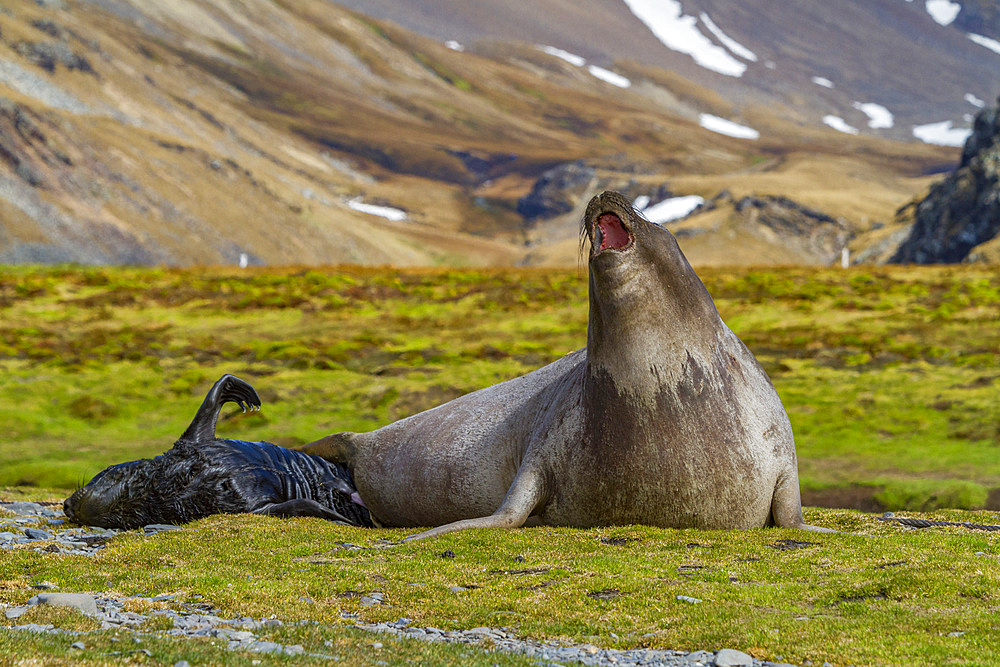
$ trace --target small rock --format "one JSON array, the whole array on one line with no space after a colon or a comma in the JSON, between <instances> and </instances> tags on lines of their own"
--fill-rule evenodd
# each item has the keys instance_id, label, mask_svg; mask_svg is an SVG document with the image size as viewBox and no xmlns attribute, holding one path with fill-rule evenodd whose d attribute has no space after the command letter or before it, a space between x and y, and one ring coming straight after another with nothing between
<instances>
[{"instance_id":1,"label":"small rock","mask_svg":"<svg viewBox=\"0 0 1000 667\"><path fill-rule=\"evenodd\" d=\"M93 596L87 594L77 593L69 593L47 592L45 593L40 593L29 600L28 605L46 604L56 606L66 606L76 608L85 614L92 616L97 616L98 612L95 600Z\"/></svg>"},{"instance_id":2,"label":"small rock","mask_svg":"<svg viewBox=\"0 0 1000 667\"><path fill-rule=\"evenodd\" d=\"M448 589L452 592L456 593L464 591L469 590L468 588L461 586L453 586Z\"/></svg>"},{"instance_id":3,"label":"small rock","mask_svg":"<svg viewBox=\"0 0 1000 667\"><path fill-rule=\"evenodd\" d=\"M174 663L173 667L190 667L190 665L188 661L184 660L181 660L175 663Z\"/></svg>"},{"instance_id":4,"label":"small rock","mask_svg":"<svg viewBox=\"0 0 1000 667\"><path fill-rule=\"evenodd\" d=\"M47 540L52 539L52 535L45 531L35 528L26 528L23 533L31 540Z\"/></svg>"},{"instance_id":5,"label":"small rock","mask_svg":"<svg viewBox=\"0 0 1000 667\"><path fill-rule=\"evenodd\" d=\"M39 590L51 590L59 588L57 584L47 581L43 581L35 584L32 584L32 588Z\"/></svg>"},{"instance_id":6,"label":"small rock","mask_svg":"<svg viewBox=\"0 0 1000 667\"><path fill-rule=\"evenodd\" d=\"M361 604L365 606L371 606L384 604L384 594L380 592L373 592L372 594L361 596Z\"/></svg>"},{"instance_id":7,"label":"small rock","mask_svg":"<svg viewBox=\"0 0 1000 667\"><path fill-rule=\"evenodd\" d=\"M79 650L83 650L86 648L84 643L79 641L71 644L69 648Z\"/></svg>"},{"instance_id":8,"label":"small rock","mask_svg":"<svg viewBox=\"0 0 1000 667\"><path fill-rule=\"evenodd\" d=\"M304 653L304 646L295 644L297 645L289 645L284 647L284 653L291 656L300 655Z\"/></svg>"},{"instance_id":9,"label":"small rock","mask_svg":"<svg viewBox=\"0 0 1000 667\"><path fill-rule=\"evenodd\" d=\"M715 655L715 663L716 667L752 667L753 663L753 657L740 651L729 649L722 649Z\"/></svg>"},{"instance_id":10,"label":"small rock","mask_svg":"<svg viewBox=\"0 0 1000 667\"><path fill-rule=\"evenodd\" d=\"M456 556L455 552L451 550L446 550L440 554L440 557L450 559L454 559Z\"/></svg>"},{"instance_id":11,"label":"small rock","mask_svg":"<svg viewBox=\"0 0 1000 667\"><path fill-rule=\"evenodd\" d=\"M701 650L690 653L685 656L686 661L690 663L700 663L704 665L708 665L712 663L713 659L713 654L710 652Z\"/></svg>"},{"instance_id":12,"label":"small rock","mask_svg":"<svg viewBox=\"0 0 1000 667\"><path fill-rule=\"evenodd\" d=\"M380 649L384 646L382 642L374 642L371 646L375 649Z\"/></svg>"},{"instance_id":13,"label":"small rock","mask_svg":"<svg viewBox=\"0 0 1000 667\"><path fill-rule=\"evenodd\" d=\"M703 601L700 599L683 595L679 595L675 597L677 600L691 604L697 604Z\"/></svg>"},{"instance_id":14,"label":"small rock","mask_svg":"<svg viewBox=\"0 0 1000 667\"><path fill-rule=\"evenodd\" d=\"M11 503L4 503L2 506L6 509L18 515L39 515L44 508L40 504L32 502L13 502Z\"/></svg>"},{"instance_id":15,"label":"small rock","mask_svg":"<svg viewBox=\"0 0 1000 667\"><path fill-rule=\"evenodd\" d=\"M268 653L280 653L284 650L282 645L274 642L264 641L256 641L246 649L253 652Z\"/></svg>"},{"instance_id":16,"label":"small rock","mask_svg":"<svg viewBox=\"0 0 1000 667\"><path fill-rule=\"evenodd\" d=\"M16 626L16 629L39 633L45 633L55 629L52 624L33 624L28 624Z\"/></svg>"},{"instance_id":17,"label":"small rock","mask_svg":"<svg viewBox=\"0 0 1000 667\"><path fill-rule=\"evenodd\" d=\"M18 618L24 614L28 611L28 606L15 606L17 607L12 607L5 610L5 615L7 619L14 619Z\"/></svg>"},{"instance_id":18,"label":"small rock","mask_svg":"<svg viewBox=\"0 0 1000 667\"><path fill-rule=\"evenodd\" d=\"M147 535L169 531L182 530L183 527L174 525L164 524L150 524L143 527L144 533Z\"/></svg>"}]
</instances>

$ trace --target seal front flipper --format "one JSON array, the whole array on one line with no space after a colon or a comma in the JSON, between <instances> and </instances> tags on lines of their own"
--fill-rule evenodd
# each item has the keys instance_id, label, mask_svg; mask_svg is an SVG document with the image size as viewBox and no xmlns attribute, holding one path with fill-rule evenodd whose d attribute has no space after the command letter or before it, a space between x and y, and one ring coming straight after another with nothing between
<instances>
[{"instance_id":1,"label":"seal front flipper","mask_svg":"<svg viewBox=\"0 0 1000 667\"><path fill-rule=\"evenodd\" d=\"M837 533L838 531L832 529L806 524L802 513L799 484L796 470L779 476L772 501L771 516L774 525L783 528L794 528L808 531Z\"/></svg>"},{"instance_id":2,"label":"seal front flipper","mask_svg":"<svg viewBox=\"0 0 1000 667\"><path fill-rule=\"evenodd\" d=\"M434 537L451 532L473 528L520 528L538 507L545 496L545 490L543 484L543 476L538 470L528 469L523 464L501 505L491 516L456 521L405 538L403 542Z\"/></svg>"},{"instance_id":3,"label":"seal front flipper","mask_svg":"<svg viewBox=\"0 0 1000 667\"><path fill-rule=\"evenodd\" d=\"M230 374L226 374L219 379L209 391L190 425L178 440L179 443L200 443L215 440L215 430L220 409L227 402L235 402L244 410L260 410L261 402L257 393L250 384Z\"/></svg>"}]
</instances>

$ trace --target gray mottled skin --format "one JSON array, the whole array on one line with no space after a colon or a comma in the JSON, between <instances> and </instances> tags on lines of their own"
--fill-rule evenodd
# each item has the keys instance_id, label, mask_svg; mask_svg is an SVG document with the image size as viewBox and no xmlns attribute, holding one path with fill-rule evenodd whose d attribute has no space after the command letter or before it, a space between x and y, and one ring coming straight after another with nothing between
<instances>
[{"instance_id":1,"label":"gray mottled skin","mask_svg":"<svg viewBox=\"0 0 1000 667\"><path fill-rule=\"evenodd\" d=\"M531 373L470 394L366 434L337 433L302 447L307 452L349 465L361 497L373 515L389 526L439 526L415 537L427 537L470 527L513 527L538 524L584 527L638 523L664 527L721 529L778 526L824 530L803 524L792 430L779 397L754 356L720 319L711 297L682 254L672 234L642 218L622 195L608 191L591 200L583 223L590 246L588 346ZM602 250L598 221L611 212L628 232L627 242Z\"/></svg>"}]
</instances>

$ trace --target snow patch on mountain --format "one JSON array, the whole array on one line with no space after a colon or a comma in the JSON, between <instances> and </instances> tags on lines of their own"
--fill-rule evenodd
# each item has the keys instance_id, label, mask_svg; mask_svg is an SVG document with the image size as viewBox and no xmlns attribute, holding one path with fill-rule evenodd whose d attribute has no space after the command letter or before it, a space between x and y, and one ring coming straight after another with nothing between
<instances>
[{"instance_id":1,"label":"snow patch on mountain","mask_svg":"<svg viewBox=\"0 0 1000 667\"><path fill-rule=\"evenodd\" d=\"M1000 54L1000 41L995 40L984 36L972 33L968 33L968 38L974 42L999 54Z\"/></svg>"},{"instance_id":2,"label":"snow patch on mountain","mask_svg":"<svg viewBox=\"0 0 1000 667\"><path fill-rule=\"evenodd\" d=\"M894 115L883 106L875 103L869 103L853 102L851 106L868 116L869 120L868 126L873 129L892 128L894 125Z\"/></svg>"},{"instance_id":3,"label":"snow patch on mountain","mask_svg":"<svg viewBox=\"0 0 1000 667\"><path fill-rule=\"evenodd\" d=\"M631 82L629 79L609 70L591 64L588 69L591 75L612 85L622 88L627 88L631 86Z\"/></svg>"},{"instance_id":4,"label":"snow patch on mountain","mask_svg":"<svg viewBox=\"0 0 1000 667\"><path fill-rule=\"evenodd\" d=\"M699 123L701 127L717 133L732 137L746 139L757 139L761 136L757 130L713 115L702 113L699 117Z\"/></svg>"},{"instance_id":5,"label":"snow patch on mountain","mask_svg":"<svg viewBox=\"0 0 1000 667\"><path fill-rule=\"evenodd\" d=\"M706 13L702 12L699 17L702 22L711 33L727 48L735 55L746 60L753 62L757 62L759 57L752 51L724 33Z\"/></svg>"},{"instance_id":6,"label":"snow patch on mountain","mask_svg":"<svg viewBox=\"0 0 1000 667\"><path fill-rule=\"evenodd\" d=\"M926 0L925 5L926 10L933 20L943 26L947 26L954 22L961 10L961 4L947 0Z\"/></svg>"},{"instance_id":7,"label":"snow patch on mountain","mask_svg":"<svg viewBox=\"0 0 1000 667\"><path fill-rule=\"evenodd\" d=\"M827 115L823 117L822 122L832 128L843 133L855 135L859 133L859 130L847 124L845 120L835 115Z\"/></svg>"},{"instance_id":8,"label":"snow patch on mountain","mask_svg":"<svg viewBox=\"0 0 1000 667\"><path fill-rule=\"evenodd\" d=\"M936 145L962 147L973 131L968 128L954 128L952 121L948 120L913 127L913 135L925 143Z\"/></svg>"},{"instance_id":9,"label":"snow patch on mountain","mask_svg":"<svg viewBox=\"0 0 1000 667\"><path fill-rule=\"evenodd\" d=\"M596 78L612 85L622 88L627 88L631 86L631 81L625 77L607 69L594 65L590 65L586 67L590 74ZM586 66L586 59L580 56L552 46L539 45L538 48L548 54L559 58L575 66L580 67Z\"/></svg>"},{"instance_id":10,"label":"snow patch on mountain","mask_svg":"<svg viewBox=\"0 0 1000 667\"><path fill-rule=\"evenodd\" d=\"M815 84L827 88L831 89L835 88L833 82L826 78L817 76L815 76L810 79Z\"/></svg>"},{"instance_id":11,"label":"snow patch on mountain","mask_svg":"<svg viewBox=\"0 0 1000 667\"><path fill-rule=\"evenodd\" d=\"M747 69L747 65L733 57L727 50L715 44L698 29L696 17L682 14L682 8L679 0L624 0L631 12L650 29L653 34L666 46L672 50L691 56L698 65L721 74L734 77L741 77Z\"/></svg>"},{"instance_id":12,"label":"snow patch on mountain","mask_svg":"<svg viewBox=\"0 0 1000 667\"><path fill-rule=\"evenodd\" d=\"M584 66L586 63L586 59L580 56L552 46L544 45L539 45L539 49L548 54L561 59L573 65L580 67Z\"/></svg>"},{"instance_id":13,"label":"snow patch on mountain","mask_svg":"<svg viewBox=\"0 0 1000 667\"><path fill-rule=\"evenodd\" d=\"M977 108L982 108L985 106L985 102L977 97L973 93L968 93L964 96L964 100Z\"/></svg>"},{"instance_id":14,"label":"snow patch on mountain","mask_svg":"<svg viewBox=\"0 0 1000 667\"><path fill-rule=\"evenodd\" d=\"M356 197L347 202L348 207L354 210L364 213L384 218L393 221L401 221L407 218L406 212L402 210L390 207L363 203L360 197Z\"/></svg>"},{"instance_id":15,"label":"snow patch on mountain","mask_svg":"<svg viewBox=\"0 0 1000 667\"><path fill-rule=\"evenodd\" d=\"M703 204L705 200L701 197L696 195L690 195L666 199L648 208L641 209L642 215L651 222L661 224L685 217ZM648 197L645 202L648 203Z\"/></svg>"}]
</instances>

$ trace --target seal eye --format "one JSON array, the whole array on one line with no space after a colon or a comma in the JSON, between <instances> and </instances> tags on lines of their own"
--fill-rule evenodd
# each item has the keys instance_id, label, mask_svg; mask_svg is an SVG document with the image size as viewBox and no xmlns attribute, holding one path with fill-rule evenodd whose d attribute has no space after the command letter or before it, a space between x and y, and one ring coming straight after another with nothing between
<instances>
[{"instance_id":1,"label":"seal eye","mask_svg":"<svg viewBox=\"0 0 1000 667\"><path fill-rule=\"evenodd\" d=\"M599 250L612 249L625 249L632 243L631 235L625 227L620 218L613 213L605 213L597 218L595 226L595 232L596 240L599 241Z\"/></svg>"}]
</instances>

